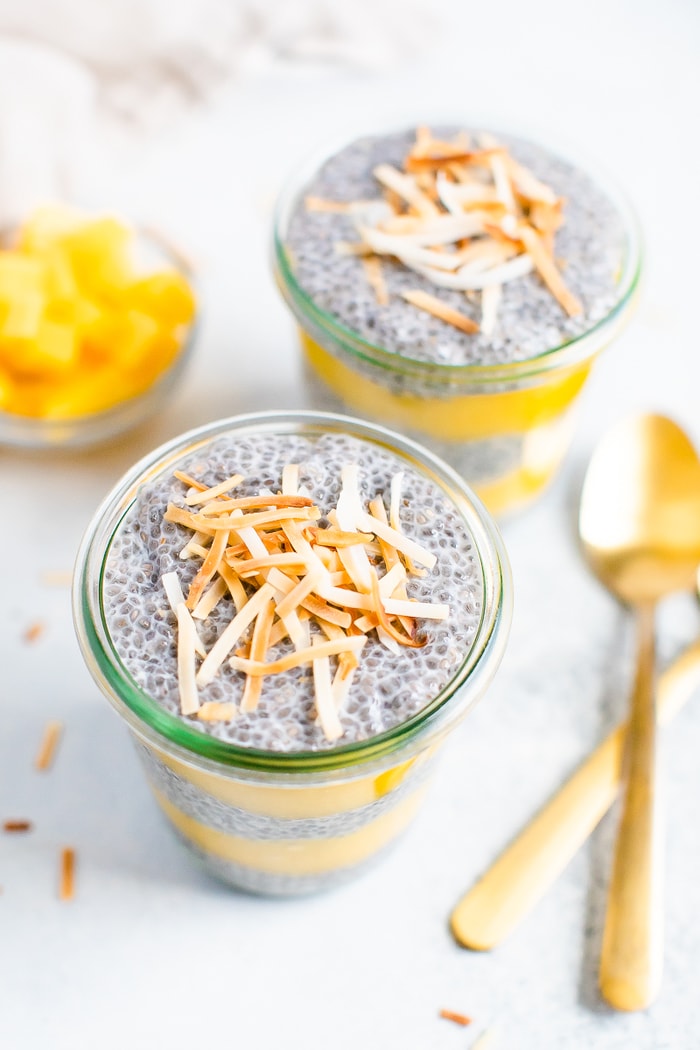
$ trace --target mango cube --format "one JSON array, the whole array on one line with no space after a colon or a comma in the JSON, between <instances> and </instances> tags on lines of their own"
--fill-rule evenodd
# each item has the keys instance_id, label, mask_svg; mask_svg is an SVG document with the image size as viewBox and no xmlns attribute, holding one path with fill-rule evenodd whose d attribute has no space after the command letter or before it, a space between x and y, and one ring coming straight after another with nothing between
<instances>
[{"instance_id":1,"label":"mango cube","mask_svg":"<svg viewBox=\"0 0 700 1050\"><path fill-rule=\"evenodd\" d=\"M116 291L133 279L133 270L130 259L132 235L128 228L111 217L90 221L62 235L56 243L65 253L79 287L86 292L111 299Z\"/></svg>"},{"instance_id":2,"label":"mango cube","mask_svg":"<svg viewBox=\"0 0 700 1050\"><path fill-rule=\"evenodd\" d=\"M155 382L182 349L186 326L192 321L195 310L194 294L183 276L175 270L142 275L135 270L133 259L133 235L128 226L112 218L88 218L70 208L50 207L37 210L21 227L16 249L0 251L0 407L11 413L46 419L72 418L96 413L141 394Z\"/></svg>"},{"instance_id":3,"label":"mango cube","mask_svg":"<svg viewBox=\"0 0 700 1050\"><path fill-rule=\"evenodd\" d=\"M44 260L24 255L16 251L0 250L0 302L7 302L17 294L26 291L43 292L46 270Z\"/></svg>"},{"instance_id":4,"label":"mango cube","mask_svg":"<svg viewBox=\"0 0 700 1050\"><path fill-rule=\"evenodd\" d=\"M191 288L183 276L175 271L152 274L133 283L124 290L123 301L127 307L141 311L149 315L165 328L171 330L179 326L188 324L192 321L195 310L195 302Z\"/></svg>"}]
</instances>

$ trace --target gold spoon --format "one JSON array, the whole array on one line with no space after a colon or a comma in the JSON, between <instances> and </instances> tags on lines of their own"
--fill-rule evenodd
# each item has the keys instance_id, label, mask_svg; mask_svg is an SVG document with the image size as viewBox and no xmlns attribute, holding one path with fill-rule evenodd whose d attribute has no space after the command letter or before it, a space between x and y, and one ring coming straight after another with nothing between
<instances>
[{"instance_id":1,"label":"gold spoon","mask_svg":"<svg viewBox=\"0 0 700 1050\"><path fill-rule=\"evenodd\" d=\"M586 475L581 500L579 529L585 555L603 584L634 611L638 639L637 667L631 701L626 743L623 807L613 863L600 964L600 987L603 997L616 1009L635 1010L648 1006L657 994L662 973L662 839L657 802L655 743L656 721L654 690L654 614L657 603L671 592L693 589L700 554L700 470L695 450L686 435L669 419L656 415L642 415L625 420L612 429L596 449Z\"/></svg>"},{"instance_id":2,"label":"gold spoon","mask_svg":"<svg viewBox=\"0 0 700 1050\"><path fill-rule=\"evenodd\" d=\"M503 942L544 895L618 797L627 724L617 727L588 757L460 900L451 914L451 929L457 941L466 948L482 951L493 949ZM660 725L669 723L700 686L700 640L687 648L658 679L658 717Z\"/></svg>"}]
</instances>

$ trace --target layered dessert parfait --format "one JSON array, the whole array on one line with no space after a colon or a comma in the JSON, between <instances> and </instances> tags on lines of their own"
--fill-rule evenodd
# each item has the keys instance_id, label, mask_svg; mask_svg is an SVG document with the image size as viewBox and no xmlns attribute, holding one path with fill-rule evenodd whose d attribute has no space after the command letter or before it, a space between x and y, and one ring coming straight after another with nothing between
<instances>
[{"instance_id":1,"label":"layered dessert parfait","mask_svg":"<svg viewBox=\"0 0 700 1050\"><path fill-rule=\"evenodd\" d=\"M275 234L275 268L279 286L298 321L315 406L344 407L397 428L432 447L474 486L493 512L505 512L531 499L553 475L569 443L572 409L596 357L625 319L639 273L639 248L633 218L619 196L576 166L535 143L508 136L450 128L419 128L356 140L313 166L289 187L279 203Z\"/></svg>"},{"instance_id":2,"label":"layered dessert parfait","mask_svg":"<svg viewBox=\"0 0 700 1050\"><path fill-rule=\"evenodd\" d=\"M85 537L76 578L75 613L82 649L97 681L131 727L155 797L178 834L216 876L249 891L284 894L306 892L344 879L389 845L408 822L421 796L437 746L488 684L502 654L511 609L508 570L498 533L455 474L422 450L388 432L339 417L292 412L225 421L178 439L141 463L108 498Z\"/></svg>"}]
</instances>

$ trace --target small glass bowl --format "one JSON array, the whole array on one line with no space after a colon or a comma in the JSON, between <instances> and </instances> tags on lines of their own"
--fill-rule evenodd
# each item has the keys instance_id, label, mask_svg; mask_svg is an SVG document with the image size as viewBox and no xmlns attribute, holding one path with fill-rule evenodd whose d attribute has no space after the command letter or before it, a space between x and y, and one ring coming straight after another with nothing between
<instances>
[{"instance_id":1,"label":"small glass bowl","mask_svg":"<svg viewBox=\"0 0 700 1050\"><path fill-rule=\"evenodd\" d=\"M507 556L499 533L488 513L458 476L429 452L385 429L337 415L305 412L268 412L214 422L170 441L137 463L105 499L88 528L77 559L73 596L74 619L82 654L95 681L130 730L156 800L175 832L210 874L238 888L261 894L294 895L328 888L350 878L388 848L411 819L422 797L440 745L487 689L504 653L512 612L512 583ZM103 582L108 553L115 533L133 505L142 484L168 473L196 448L204 455L209 444L228 432L245 436L346 434L391 451L411 469L427 477L455 507L471 535L484 586L480 617L473 642L452 679L417 713L395 727L366 740L315 751L279 752L240 746L206 734L170 713L140 687L119 658L106 623Z\"/></svg>"},{"instance_id":2,"label":"small glass bowl","mask_svg":"<svg viewBox=\"0 0 700 1050\"><path fill-rule=\"evenodd\" d=\"M621 216L624 241L620 258L616 300L608 314L582 334L529 359L494 365L456 365L418 360L371 343L316 304L297 281L293 257L286 245L290 221L307 187L320 167L349 143L344 142L311 158L288 184L279 198L274 224L273 265L277 285L297 321L311 406L323 410L346 411L383 423L428 446L466 479L493 514L500 516L527 505L539 495L558 470L572 439L575 405L598 355L615 337L630 317L641 270L641 241L637 220L623 194L606 178L575 162L576 167L590 174ZM557 158L569 159L557 150Z\"/></svg>"},{"instance_id":3,"label":"small glass bowl","mask_svg":"<svg viewBox=\"0 0 700 1050\"><path fill-rule=\"evenodd\" d=\"M141 424L164 407L183 372L194 347L199 321L199 305L195 316L181 336L179 348L171 362L136 394L97 412L59 418L38 417L9 412L0 408L0 445L29 449L75 449L103 443ZM198 301L199 293L194 285L192 269L186 258L159 233L144 226L135 226L134 248L139 273L145 275L157 269L175 270L186 279ZM0 248L11 245L15 229L6 229L0 236Z\"/></svg>"}]
</instances>

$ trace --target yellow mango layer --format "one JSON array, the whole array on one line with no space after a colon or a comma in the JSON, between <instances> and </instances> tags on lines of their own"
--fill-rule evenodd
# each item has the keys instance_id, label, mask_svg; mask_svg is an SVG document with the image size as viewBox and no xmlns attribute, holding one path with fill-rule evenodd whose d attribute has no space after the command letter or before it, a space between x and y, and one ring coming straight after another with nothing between
<instances>
[{"instance_id":1,"label":"yellow mango layer","mask_svg":"<svg viewBox=\"0 0 700 1050\"><path fill-rule=\"evenodd\" d=\"M406 776L431 757L436 748L432 747L421 755L402 762L379 774L373 773L343 782L300 787L254 784L217 775L206 770L186 764L160 750L153 749L160 760L180 776L216 799L255 814L278 818L293 819L324 817L353 810L375 802L400 786Z\"/></svg>"},{"instance_id":2,"label":"yellow mango layer","mask_svg":"<svg viewBox=\"0 0 700 1050\"><path fill-rule=\"evenodd\" d=\"M409 824L426 788L422 785L395 806L359 829L346 835L327 838L312 838L265 840L252 839L224 832L205 825L184 813L156 789L152 789L160 806L177 829L198 848L219 858L261 872L293 876L312 875L354 866L362 862L393 840Z\"/></svg>"},{"instance_id":3,"label":"yellow mango layer","mask_svg":"<svg viewBox=\"0 0 700 1050\"><path fill-rule=\"evenodd\" d=\"M361 415L371 417L396 428L418 431L440 440L465 441L522 433L556 418L578 395L592 367L592 358L570 369L562 369L534 385L511 391L479 394L456 394L451 397L420 397L403 393L397 394L352 369L322 347L301 329L300 336L304 352L309 364L328 387L351 408Z\"/></svg>"}]
</instances>

